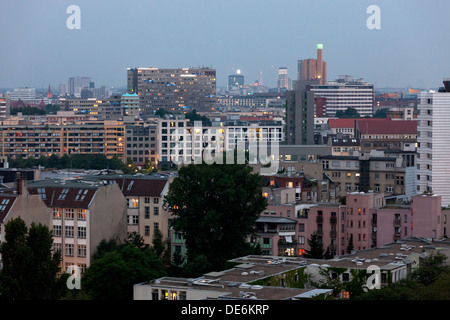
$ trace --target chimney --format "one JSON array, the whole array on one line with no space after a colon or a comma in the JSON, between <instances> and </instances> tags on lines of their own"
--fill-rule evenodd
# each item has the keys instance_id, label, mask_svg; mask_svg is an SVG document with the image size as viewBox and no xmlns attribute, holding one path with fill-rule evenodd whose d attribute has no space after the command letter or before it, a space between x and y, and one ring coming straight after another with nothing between
<instances>
[{"instance_id":1,"label":"chimney","mask_svg":"<svg viewBox=\"0 0 450 320\"><path fill-rule=\"evenodd\" d=\"M23 175L19 172L17 172L16 175L16 190L19 195L26 194L27 192L27 181L26 176L24 173Z\"/></svg>"}]
</instances>

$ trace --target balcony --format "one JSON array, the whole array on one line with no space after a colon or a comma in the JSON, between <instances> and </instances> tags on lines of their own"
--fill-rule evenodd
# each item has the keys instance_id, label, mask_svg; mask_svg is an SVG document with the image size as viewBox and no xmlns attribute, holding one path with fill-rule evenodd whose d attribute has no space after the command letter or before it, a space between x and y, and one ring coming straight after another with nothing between
<instances>
[{"instance_id":1,"label":"balcony","mask_svg":"<svg viewBox=\"0 0 450 320\"><path fill-rule=\"evenodd\" d=\"M336 238L337 236L337 232L335 231L330 231L330 238Z\"/></svg>"},{"instance_id":2,"label":"balcony","mask_svg":"<svg viewBox=\"0 0 450 320\"><path fill-rule=\"evenodd\" d=\"M337 222L337 217L330 217L330 224L336 224Z\"/></svg>"},{"instance_id":3,"label":"balcony","mask_svg":"<svg viewBox=\"0 0 450 320\"><path fill-rule=\"evenodd\" d=\"M316 222L319 223L323 223L323 216L317 216L316 218Z\"/></svg>"},{"instance_id":4,"label":"balcony","mask_svg":"<svg viewBox=\"0 0 450 320\"><path fill-rule=\"evenodd\" d=\"M401 220L399 219L394 219L393 223L394 227L401 227Z\"/></svg>"},{"instance_id":5,"label":"balcony","mask_svg":"<svg viewBox=\"0 0 450 320\"><path fill-rule=\"evenodd\" d=\"M396 241L400 240L401 238L401 234L397 233L396 232L393 236L393 240Z\"/></svg>"}]
</instances>

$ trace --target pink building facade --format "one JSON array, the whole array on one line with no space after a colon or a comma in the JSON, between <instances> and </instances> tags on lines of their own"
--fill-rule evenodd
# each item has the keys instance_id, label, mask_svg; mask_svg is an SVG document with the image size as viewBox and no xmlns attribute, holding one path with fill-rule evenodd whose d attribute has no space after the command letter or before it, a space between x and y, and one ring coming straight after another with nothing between
<instances>
[{"instance_id":1,"label":"pink building facade","mask_svg":"<svg viewBox=\"0 0 450 320\"><path fill-rule=\"evenodd\" d=\"M317 234L325 250L329 249L332 256L347 254L347 246L352 237L354 250L363 250L380 246L413 236L428 238L440 238L443 229L442 224L440 200L440 196L425 196L421 195L412 197L412 206L386 205L383 193L355 193L346 194L346 205L331 203L303 203L295 202L280 204L269 204L256 223L257 235L250 241L259 243L263 254L275 256L302 256L309 248L308 241L313 233Z\"/></svg>"}]
</instances>

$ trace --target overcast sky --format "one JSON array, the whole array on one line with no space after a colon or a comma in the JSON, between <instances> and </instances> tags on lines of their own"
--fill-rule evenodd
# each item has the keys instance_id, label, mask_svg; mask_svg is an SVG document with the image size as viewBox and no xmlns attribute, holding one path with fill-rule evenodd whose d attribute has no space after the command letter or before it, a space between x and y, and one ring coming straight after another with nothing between
<instances>
[{"instance_id":1,"label":"overcast sky","mask_svg":"<svg viewBox=\"0 0 450 320\"><path fill-rule=\"evenodd\" d=\"M190 0L0 0L0 87L47 87L49 83L54 87L66 82L70 76L90 76L97 86L126 86L126 67L158 67L162 68L207 66L217 69L217 86L225 86L228 75L240 68L247 84L259 80L261 71L264 85L275 87L278 67L288 67L290 79L296 79L297 59L316 58L316 43L324 44L324 59L328 65L328 81L344 74L362 78L378 87L427 88L440 86L443 77L450 77L450 0ZM381 30L369 30L365 23L370 16L365 10L373 3L381 8ZM79 5L81 12L81 30L69 30L65 24L70 15L66 11L71 4Z\"/></svg>"}]
</instances>

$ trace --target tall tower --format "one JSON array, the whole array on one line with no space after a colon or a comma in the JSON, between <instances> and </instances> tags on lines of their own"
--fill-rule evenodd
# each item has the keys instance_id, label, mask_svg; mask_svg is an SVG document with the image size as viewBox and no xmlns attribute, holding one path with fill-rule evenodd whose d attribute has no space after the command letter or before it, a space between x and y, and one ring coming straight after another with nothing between
<instances>
[{"instance_id":1,"label":"tall tower","mask_svg":"<svg viewBox=\"0 0 450 320\"><path fill-rule=\"evenodd\" d=\"M317 44L317 50L316 75L316 79L319 79L320 83L320 85L325 85L326 81L326 64L323 60L323 44Z\"/></svg>"},{"instance_id":2,"label":"tall tower","mask_svg":"<svg viewBox=\"0 0 450 320\"><path fill-rule=\"evenodd\" d=\"M49 83L48 93L47 94L47 98L51 98L52 96L51 87L50 89L50 85Z\"/></svg>"}]
</instances>

